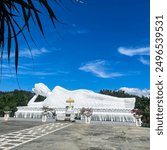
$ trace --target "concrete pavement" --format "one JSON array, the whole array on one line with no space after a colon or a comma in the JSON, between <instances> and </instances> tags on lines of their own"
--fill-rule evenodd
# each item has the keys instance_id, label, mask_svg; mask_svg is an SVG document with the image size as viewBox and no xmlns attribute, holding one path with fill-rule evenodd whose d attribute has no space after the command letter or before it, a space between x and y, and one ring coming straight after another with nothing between
<instances>
[{"instance_id":1,"label":"concrete pavement","mask_svg":"<svg viewBox=\"0 0 167 150\"><path fill-rule=\"evenodd\" d=\"M89 125L82 123L84 122L76 123L72 123L72 125L68 126L69 122L43 123L39 121L33 122L35 121L16 121L12 120L5 123L0 119L0 135L9 134L10 136L11 132L21 133L21 130L27 130L27 133L34 133L38 128L42 133L42 130L46 130L54 126L53 131L43 136L33 139L20 145L12 149L17 150L47 150L45 149L52 150L149 150L149 144L150 140L149 133L149 128L138 127L130 125L112 124L105 124L93 123ZM62 127L56 123L63 124L64 128L57 130L57 129Z\"/></svg>"}]
</instances>

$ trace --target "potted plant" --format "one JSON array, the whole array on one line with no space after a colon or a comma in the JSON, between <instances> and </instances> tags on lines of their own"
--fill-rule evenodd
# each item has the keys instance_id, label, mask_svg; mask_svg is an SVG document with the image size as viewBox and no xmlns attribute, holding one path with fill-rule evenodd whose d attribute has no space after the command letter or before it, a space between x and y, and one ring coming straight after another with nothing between
<instances>
[{"instance_id":1,"label":"potted plant","mask_svg":"<svg viewBox=\"0 0 167 150\"><path fill-rule=\"evenodd\" d=\"M42 122L46 122L47 118L49 114L49 112L52 113L53 116L53 110L55 109L51 108L48 107L44 106L43 106L42 111L43 109L42 116Z\"/></svg>"},{"instance_id":2,"label":"potted plant","mask_svg":"<svg viewBox=\"0 0 167 150\"><path fill-rule=\"evenodd\" d=\"M83 115L85 119L85 123L88 124L90 124L91 118L93 111L93 109L89 108L85 108L83 107L80 111L81 115Z\"/></svg>"},{"instance_id":3,"label":"potted plant","mask_svg":"<svg viewBox=\"0 0 167 150\"><path fill-rule=\"evenodd\" d=\"M141 126L142 124L141 117L142 119L143 114L144 113L140 110L136 108L134 109L132 109L131 112L135 118L136 120L136 126Z\"/></svg>"},{"instance_id":4,"label":"potted plant","mask_svg":"<svg viewBox=\"0 0 167 150\"><path fill-rule=\"evenodd\" d=\"M49 108L44 106L42 109L43 110L42 115L42 122L46 122L49 109Z\"/></svg>"}]
</instances>

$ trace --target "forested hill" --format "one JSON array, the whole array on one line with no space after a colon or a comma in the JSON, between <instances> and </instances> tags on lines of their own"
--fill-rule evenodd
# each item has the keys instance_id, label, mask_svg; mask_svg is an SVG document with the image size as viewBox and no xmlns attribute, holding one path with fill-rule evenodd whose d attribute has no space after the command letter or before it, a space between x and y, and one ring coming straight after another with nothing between
<instances>
[{"instance_id":1,"label":"forested hill","mask_svg":"<svg viewBox=\"0 0 167 150\"><path fill-rule=\"evenodd\" d=\"M1 117L3 115L3 111L6 110L10 110L12 111L12 115L16 110L16 107L19 106L26 106L31 97L34 95L32 92L20 90L13 90L15 91L7 92L0 92L0 115Z\"/></svg>"},{"instance_id":2,"label":"forested hill","mask_svg":"<svg viewBox=\"0 0 167 150\"><path fill-rule=\"evenodd\" d=\"M0 116L3 116L3 111L8 110L12 111L11 115L13 116L15 111L17 110L16 106L26 106L31 98L34 96L34 93L30 92L31 91L17 90L13 90L15 91L7 92L1 92L0 90ZM38 101L43 101L45 98L42 96L38 96L38 98L36 100L36 101L40 102Z\"/></svg>"}]
</instances>

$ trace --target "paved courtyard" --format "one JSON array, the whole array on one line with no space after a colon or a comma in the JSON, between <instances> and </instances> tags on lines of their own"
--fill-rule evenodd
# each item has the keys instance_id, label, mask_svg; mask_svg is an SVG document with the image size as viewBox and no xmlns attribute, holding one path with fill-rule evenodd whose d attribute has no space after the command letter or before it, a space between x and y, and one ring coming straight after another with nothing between
<instances>
[{"instance_id":1,"label":"paved courtyard","mask_svg":"<svg viewBox=\"0 0 167 150\"><path fill-rule=\"evenodd\" d=\"M55 122L43 123L39 121L33 122L35 121L25 121L21 120L17 121L13 120L6 122L0 120L0 150L5 150L9 149L18 150L46 150L44 149L53 150L149 150L149 140L150 142L149 133L149 128L136 127L131 125L111 124L106 124L93 123L89 125L85 124L81 122L74 123L66 122Z\"/></svg>"}]
</instances>

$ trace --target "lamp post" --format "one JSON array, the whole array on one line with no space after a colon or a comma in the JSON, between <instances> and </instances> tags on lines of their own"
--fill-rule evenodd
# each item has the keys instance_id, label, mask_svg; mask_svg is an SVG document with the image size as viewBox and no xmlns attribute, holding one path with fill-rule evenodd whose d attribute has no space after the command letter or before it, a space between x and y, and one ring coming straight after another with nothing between
<instances>
[{"instance_id":1,"label":"lamp post","mask_svg":"<svg viewBox=\"0 0 167 150\"><path fill-rule=\"evenodd\" d=\"M70 106L66 106L66 115L65 113L66 117L65 119L72 121L76 121L75 120L74 108L73 110L74 106L72 106L72 103L76 102L74 101L76 100L70 98L66 100L66 103L70 104L68 105Z\"/></svg>"},{"instance_id":2,"label":"lamp post","mask_svg":"<svg viewBox=\"0 0 167 150\"><path fill-rule=\"evenodd\" d=\"M74 99L69 98L69 99L66 100L66 103L69 103L69 107L67 107L72 109L73 108L72 103L76 102L74 100Z\"/></svg>"}]
</instances>

